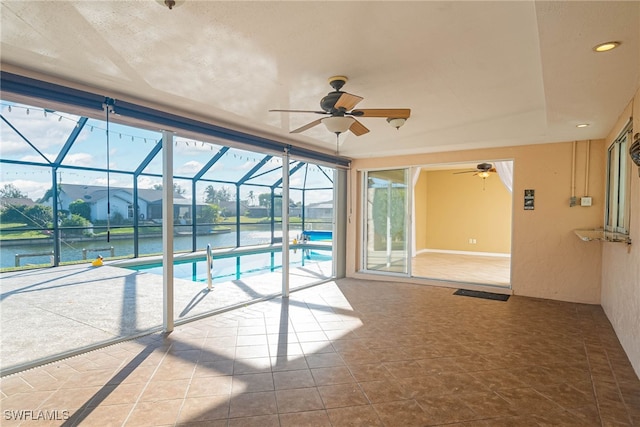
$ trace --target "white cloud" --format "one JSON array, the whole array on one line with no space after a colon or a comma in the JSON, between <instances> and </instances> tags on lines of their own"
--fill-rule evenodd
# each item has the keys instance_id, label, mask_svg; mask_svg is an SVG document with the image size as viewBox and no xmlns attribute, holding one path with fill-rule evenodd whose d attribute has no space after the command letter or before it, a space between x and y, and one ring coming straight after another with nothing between
<instances>
[{"instance_id":1,"label":"white cloud","mask_svg":"<svg viewBox=\"0 0 640 427\"><path fill-rule=\"evenodd\" d=\"M62 113L49 113L45 116L43 110L18 104L14 104L10 113L7 105L3 106L2 113L9 123L14 127L28 140L41 151L57 151L66 141L78 120L78 116ZM2 157L28 155L34 152L33 148L9 127L3 123L0 134L2 142ZM25 113L29 107L29 114Z\"/></svg>"},{"instance_id":2,"label":"white cloud","mask_svg":"<svg viewBox=\"0 0 640 427\"><path fill-rule=\"evenodd\" d=\"M5 181L0 182L0 187L4 187L5 184L12 184L31 199L35 201L43 196L46 191L51 187L51 182L46 183L29 180L19 179L15 179L17 180Z\"/></svg>"},{"instance_id":3,"label":"white cloud","mask_svg":"<svg viewBox=\"0 0 640 427\"><path fill-rule=\"evenodd\" d=\"M177 170L178 173L194 173L199 171L202 169L203 165L202 163L194 160L185 163L180 166Z\"/></svg>"},{"instance_id":4,"label":"white cloud","mask_svg":"<svg viewBox=\"0 0 640 427\"><path fill-rule=\"evenodd\" d=\"M90 165L93 160L93 156L88 153L69 153L65 158L64 162L66 165L85 166Z\"/></svg>"},{"instance_id":5,"label":"white cloud","mask_svg":"<svg viewBox=\"0 0 640 427\"><path fill-rule=\"evenodd\" d=\"M18 160L28 162L41 163L45 163L46 165L46 161L41 155L34 152L34 153L23 156ZM51 159L55 159L55 155L50 153L43 153L47 158Z\"/></svg>"},{"instance_id":6,"label":"white cloud","mask_svg":"<svg viewBox=\"0 0 640 427\"><path fill-rule=\"evenodd\" d=\"M295 187L302 187L302 186L304 182L304 177L299 175L300 174L294 174L296 175L290 177L290 186Z\"/></svg>"},{"instance_id":7,"label":"white cloud","mask_svg":"<svg viewBox=\"0 0 640 427\"><path fill-rule=\"evenodd\" d=\"M138 188L146 189L150 189L152 188L157 184L162 184L162 179L160 178L145 176L143 176L138 179Z\"/></svg>"}]
</instances>

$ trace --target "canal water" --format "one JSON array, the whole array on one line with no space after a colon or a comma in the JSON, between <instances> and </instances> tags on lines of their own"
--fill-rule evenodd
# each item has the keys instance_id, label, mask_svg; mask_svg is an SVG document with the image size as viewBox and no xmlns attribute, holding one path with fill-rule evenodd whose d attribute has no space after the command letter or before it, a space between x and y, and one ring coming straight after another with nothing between
<instances>
[{"instance_id":1,"label":"canal water","mask_svg":"<svg viewBox=\"0 0 640 427\"><path fill-rule=\"evenodd\" d=\"M99 254L106 258L111 257L111 246L115 257L133 257L134 251L133 237L123 238L112 238L108 243L106 237L102 237L91 240L75 241L63 241L61 245L61 262L82 260L85 255L88 260L95 259ZM0 268L14 267L16 262L16 255L20 255L20 266L47 264L51 262L50 254L53 250L53 244L51 240L44 240L41 244L32 240L28 245L10 244L0 244ZM236 232L196 235L197 250L204 250L209 243L213 249L236 247ZM271 230L240 230L240 241L242 246L265 244L271 244ZM139 238L139 256L162 254L162 240L160 236ZM174 235L174 252L192 251L192 235ZM290 230L290 239L295 238L301 230ZM47 255L29 256L25 256L25 254L42 253ZM282 233L277 229L276 238Z\"/></svg>"}]
</instances>

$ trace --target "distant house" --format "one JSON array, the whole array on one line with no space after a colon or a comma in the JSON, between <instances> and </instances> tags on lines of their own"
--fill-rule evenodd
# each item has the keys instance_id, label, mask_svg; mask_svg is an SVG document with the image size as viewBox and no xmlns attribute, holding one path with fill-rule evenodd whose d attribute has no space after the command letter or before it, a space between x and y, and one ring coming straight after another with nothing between
<instances>
[{"instance_id":1,"label":"distant house","mask_svg":"<svg viewBox=\"0 0 640 427\"><path fill-rule=\"evenodd\" d=\"M259 206L247 206L244 212L246 216L254 218L262 218L271 216L271 207ZM273 212L275 217L280 217L282 214L282 209L281 198L277 198L275 204L273 208ZM290 215L298 215L298 214L299 208L294 207L290 207L289 212ZM292 209L298 209L298 211L294 214L292 214Z\"/></svg>"},{"instance_id":2,"label":"distant house","mask_svg":"<svg viewBox=\"0 0 640 427\"><path fill-rule=\"evenodd\" d=\"M246 216L252 218L260 218L269 217L270 215L270 209L260 206L251 206L246 208L245 213Z\"/></svg>"},{"instance_id":3,"label":"distant house","mask_svg":"<svg viewBox=\"0 0 640 427\"><path fill-rule=\"evenodd\" d=\"M310 204L305 207L306 219L332 219L333 215L334 205L332 201L325 201L327 202L322 202Z\"/></svg>"},{"instance_id":4,"label":"distant house","mask_svg":"<svg viewBox=\"0 0 640 427\"><path fill-rule=\"evenodd\" d=\"M108 204L112 215L119 213L125 219L134 219L133 188L115 187L108 188L103 186L70 184L59 184L59 192L58 209L69 210L69 205L76 200L82 200L90 205L92 220L107 220ZM162 208L163 190L149 189L138 189L138 214L140 219L147 220L162 220ZM191 218L192 201L174 193L174 218ZM45 204L52 205L51 199L44 200ZM200 202L197 206L204 206Z\"/></svg>"},{"instance_id":5,"label":"distant house","mask_svg":"<svg viewBox=\"0 0 640 427\"><path fill-rule=\"evenodd\" d=\"M223 216L228 217L237 215L237 207L235 199L230 201L223 201L217 204L219 207ZM246 201L240 201L240 215L244 215L247 211L248 205Z\"/></svg>"}]
</instances>

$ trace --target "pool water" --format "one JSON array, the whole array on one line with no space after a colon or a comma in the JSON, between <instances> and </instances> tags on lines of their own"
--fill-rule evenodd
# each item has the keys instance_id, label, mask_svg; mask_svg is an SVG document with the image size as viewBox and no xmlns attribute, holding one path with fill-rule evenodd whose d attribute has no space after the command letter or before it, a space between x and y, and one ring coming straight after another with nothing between
<instances>
[{"instance_id":1,"label":"pool water","mask_svg":"<svg viewBox=\"0 0 640 427\"><path fill-rule=\"evenodd\" d=\"M282 270L282 256L280 251L254 254L221 258L214 258L212 271L213 281L238 280L244 277ZM181 261L174 261L174 278L202 282L207 282L207 268L206 257ZM292 250L289 258L291 267L303 266L309 263L314 263L332 260L332 251L314 250ZM130 269L153 274L163 275L162 263L126 267Z\"/></svg>"}]
</instances>

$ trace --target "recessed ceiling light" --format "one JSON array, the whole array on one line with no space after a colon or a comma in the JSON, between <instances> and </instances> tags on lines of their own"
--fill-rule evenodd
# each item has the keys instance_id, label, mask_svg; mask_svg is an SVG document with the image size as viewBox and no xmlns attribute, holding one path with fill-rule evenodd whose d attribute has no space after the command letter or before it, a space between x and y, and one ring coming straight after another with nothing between
<instances>
[{"instance_id":1,"label":"recessed ceiling light","mask_svg":"<svg viewBox=\"0 0 640 427\"><path fill-rule=\"evenodd\" d=\"M616 48L616 47L620 46L621 42L615 41L609 41L611 42L607 42L599 44L593 47L593 50L597 52L604 52L609 51Z\"/></svg>"},{"instance_id":2,"label":"recessed ceiling light","mask_svg":"<svg viewBox=\"0 0 640 427\"><path fill-rule=\"evenodd\" d=\"M587 123L580 123L582 124L577 124L576 127L579 128L585 128L589 126L589 124Z\"/></svg>"}]
</instances>

